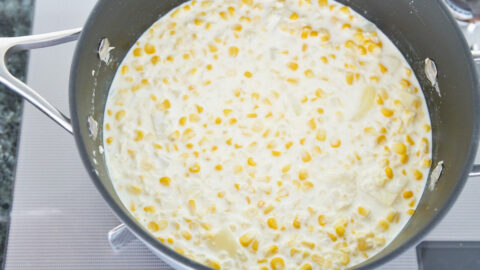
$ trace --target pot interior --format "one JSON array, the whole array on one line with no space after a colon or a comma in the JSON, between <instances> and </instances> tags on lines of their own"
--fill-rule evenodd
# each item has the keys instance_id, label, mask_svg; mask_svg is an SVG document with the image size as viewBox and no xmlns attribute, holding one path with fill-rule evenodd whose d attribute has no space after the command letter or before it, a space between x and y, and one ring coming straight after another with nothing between
<instances>
[{"instance_id":1,"label":"pot interior","mask_svg":"<svg viewBox=\"0 0 480 270\"><path fill-rule=\"evenodd\" d=\"M433 167L440 161L444 161L443 173L433 192L427 188L414 215L401 233L384 250L361 265L369 269L391 258L420 240L447 211L458 195L470 170L477 147L478 127L477 123L478 107L477 79L471 56L465 41L456 24L440 1L381 0L338 0L355 10L377 25L396 45L404 55L416 74L426 98L432 123L433 137ZM158 18L185 1L181 0L160 1L156 0L105 0L98 3L87 22L77 47L71 71L70 86L71 114L78 146L84 162L91 175L94 182L106 200L120 218L124 222L141 238L157 251L196 268L204 268L178 255L158 242L141 228L125 208L116 194L108 175L104 157L99 151L102 141L103 113L110 85L117 69L128 50L146 29L150 27ZM425 75L424 62L427 57L434 60L438 70L438 80L441 93L441 97L437 94ZM111 62L107 65L99 60L97 52L100 41L106 37L115 49L111 51ZM91 116L98 122L99 132L96 138L90 136L87 119Z\"/></svg>"}]
</instances>

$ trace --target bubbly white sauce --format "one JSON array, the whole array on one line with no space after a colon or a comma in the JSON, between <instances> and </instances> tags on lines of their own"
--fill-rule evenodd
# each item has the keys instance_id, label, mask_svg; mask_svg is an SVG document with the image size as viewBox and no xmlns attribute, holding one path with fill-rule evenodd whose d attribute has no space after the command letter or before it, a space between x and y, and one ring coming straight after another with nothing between
<instances>
[{"instance_id":1,"label":"bubbly white sauce","mask_svg":"<svg viewBox=\"0 0 480 270\"><path fill-rule=\"evenodd\" d=\"M412 215L424 188L430 165L431 131L427 108L417 80L400 52L375 26L353 11L333 1L284 0L226 0L187 2L159 20L140 38L124 59L113 82L108 99L104 122L104 145L110 176L122 201L137 219L160 241L191 258L217 269L330 269L350 267L376 254L397 235Z\"/></svg>"}]
</instances>

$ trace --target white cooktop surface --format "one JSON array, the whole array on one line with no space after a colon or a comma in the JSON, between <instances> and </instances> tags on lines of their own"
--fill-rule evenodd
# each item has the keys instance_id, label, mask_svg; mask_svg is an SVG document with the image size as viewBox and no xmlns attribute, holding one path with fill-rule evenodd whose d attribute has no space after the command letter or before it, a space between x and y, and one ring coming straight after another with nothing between
<instances>
[{"instance_id":1,"label":"white cooktop surface","mask_svg":"<svg viewBox=\"0 0 480 270\"><path fill-rule=\"evenodd\" d=\"M156 257L136 239L119 252L112 252L107 240L107 232L120 223L98 193L84 168L77 152L73 137L29 104L25 102L21 132L18 162L15 184L11 226L8 242L6 265L7 270L21 269L171 269ZM29 84L63 111L68 113L68 79L74 43L66 45L33 51L30 55L28 78ZM473 240L480 241L480 216L478 212L480 201L480 179L471 179L467 184L459 199L443 221L428 236L425 240ZM36 2L33 33L42 33L82 26L94 4L94 0L45 0ZM417 269L415 249L413 248L379 269Z\"/></svg>"}]
</instances>

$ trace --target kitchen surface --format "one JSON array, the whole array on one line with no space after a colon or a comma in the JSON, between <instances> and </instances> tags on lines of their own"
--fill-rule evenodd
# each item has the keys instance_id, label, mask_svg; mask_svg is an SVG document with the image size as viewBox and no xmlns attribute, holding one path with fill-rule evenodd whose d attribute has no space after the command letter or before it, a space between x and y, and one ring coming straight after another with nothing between
<instances>
[{"instance_id":1,"label":"kitchen surface","mask_svg":"<svg viewBox=\"0 0 480 270\"><path fill-rule=\"evenodd\" d=\"M80 160L73 137L28 103L22 104L21 100L0 86L0 253L8 238L6 257L1 255L0 260L6 269L170 269L166 264L156 257L138 240L132 241L118 251L111 250L106 234L120 223L93 185ZM96 0L40 0L35 2L24 0L0 0L0 36L24 35L31 32L36 34L79 27L83 25ZM29 54L28 69L24 69L26 62L26 53L11 59L11 70L22 79L26 75L28 84L68 115L68 78L75 42L55 47L36 50ZM444 219L425 239L433 242L423 242L417 249L422 258L438 258L448 253L440 253L446 247L435 241L480 241L478 206L480 202L480 180L470 178L458 200ZM379 269L435 269L418 266L416 249L412 248ZM465 246L474 252L461 258L462 251L454 256L465 261L478 259L478 244L472 243L449 243L452 250L461 250ZM463 28L472 44L480 40L480 29L464 23ZM11 230L7 235L9 222ZM13 208L11 199L13 190ZM480 159L477 154L477 164Z\"/></svg>"},{"instance_id":2,"label":"kitchen surface","mask_svg":"<svg viewBox=\"0 0 480 270\"><path fill-rule=\"evenodd\" d=\"M15 172L19 130L19 126L21 119L23 102L19 97L13 94L2 85L0 85L0 186L0 265L3 265L6 237L10 221L9 214L11 206L12 191ZM34 0L2 0L0 3L0 37L6 37L26 35L30 33L34 7ZM27 58L27 53L20 53L10 58L9 67L14 75L25 81Z\"/></svg>"}]
</instances>

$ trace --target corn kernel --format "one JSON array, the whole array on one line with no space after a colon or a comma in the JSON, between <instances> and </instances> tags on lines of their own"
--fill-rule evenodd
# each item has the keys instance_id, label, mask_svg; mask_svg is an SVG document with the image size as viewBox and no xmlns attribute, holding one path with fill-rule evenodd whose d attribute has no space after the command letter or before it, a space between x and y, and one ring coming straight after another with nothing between
<instances>
[{"instance_id":1,"label":"corn kernel","mask_svg":"<svg viewBox=\"0 0 480 270\"><path fill-rule=\"evenodd\" d=\"M386 176L390 179L392 179L394 175L393 172L393 171L390 167L386 167L384 171L385 171Z\"/></svg>"},{"instance_id":2,"label":"corn kernel","mask_svg":"<svg viewBox=\"0 0 480 270\"><path fill-rule=\"evenodd\" d=\"M252 157L249 157L247 161L247 163L248 165L253 167L257 165L257 164Z\"/></svg>"},{"instance_id":3,"label":"corn kernel","mask_svg":"<svg viewBox=\"0 0 480 270\"><path fill-rule=\"evenodd\" d=\"M414 170L413 175L416 180L422 180L423 178L423 174L418 170Z\"/></svg>"},{"instance_id":4,"label":"corn kernel","mask_svg":"<svg viewBox=\"0 0 480 270\"><path fill-rule=\"evenodd\" d=\"M349 254L345 253L342 253L340 261L341 264L345 266L349 264L350 262L350 258Z\"/></svg>"},{"instance_id":5,"label":"corn kernel","mask_svg":"<svg viewBox=\"0 0 480 270\"><path fill-rule=\"evenodd\" d=\"M250 72L248 71L244 73L245 77L249 78L253 77L253 74Z\"/></svg>"},{"instance_id":6,"label":"corn kernel","mask_svg":"<svg viewBox=\"0 0 480 270\"><path fill-rule=\"evenodd\" d=\"M286 165L282 168L282 172L285 173L286 173L290 170L291 166L292 165Z\"/></svg>"},{"instance_id":7,"label":"corn kernel","mask_svg":"<svg viewBox=\"0 0 480 270\"><path fill-rule=\"evenodd\" d=\"M111 144L114 140L114 138L112 137L108 137L106 140L107 144Z\"/></svg>"},{"instance_id":8,"label":"corn kernel","mask_svg":"<svg viewBox=\"0 0 480 270\"><path fill-rule=\"evenodd\" d=\"M318 2L319 6L324 7L328 6L328 0L318 0Z\"/></svg>"},{"instance_id":9,"label":"corn kernel","mask_svg":"<svg viewBox=\"0 0 480 270\"><path fill-rule=\"evenodd\" d=\"M138 57L142 56L142 50L139 48L135 48L133 51L133 55L136 57Z\"/></svg>"},{"instance_id":10,"label":"corn kernel","mask_svg":"<svg viewBox=\"0 0 480 270\"><path fill-rule=\"evenodd\" d=\"M285 263L282 257L276 257L271 260L270 265L272 269L273 270L281 270L285 269Z\"/></svg>"},{"instance_id":11,"label":"corn kernel","mask_svg":"<svg viewBox=\"0 0 480 270\"><path fill-rule=\"evenodd\" d=\"M385 74L388 70L384 65L379 63L378 66L382 74Z\"/></svg>"},{"instance_id":12,"label":"corn kernel","mask_svg":"<svg viewBox=\"0 0 480 270\"><path fill-rule=\"evenodd\" d=\"M306 263L302 265L299 269L300 270L311 270L313 269L311 265L312 264Z\"/></svg>"},{"instance_id":13,"label":"corn kernel","mask_svg":"<svg viewBox=\"0 0 480 270\"><path fill-rule=\"evenodd\" d=\"M409 190L403 192L403 196L405 199L409 199L413 197L413 192Z\"/></svg>"},{"instance_id":14,"label":"corn kernel","mask_svg":"<svg viewBox=\"0 0 480 270\"><path fill-rule=\"evenodd\" d=\"M296 71L298 68L298 64L294 62L291 62L287 64L288 68L294 71Z\"/></svg>"},{"instance_id":15,"label":"corn kernel","mask_svg":"<svg viewBox=\"0 0 480 270\"><path fill-rule=\"evenodd\" d=\"M190 166L189 171L192 173L196 173L200 172L200 168L201 169L199 164L197 163L195 163L191 168Z\"/></svg>"},{"instance_id":16,"label":"corn kernel","mask_svg":"<svg viewBox=\"0 0 480 270\"><path fill-rule=\"evenodd\" d=\"M148 213L154 213L156 210L154 206L146 206L145 208L144 206L144 211Z\"/></svg>"},{"instance_id":17,"label":"corn kernel","mask_svg":"<svg viewBox=\"0 0 480 270\"><path fill-rule=\"evenodd\" d=\"M381 113L386 117L390 117L394 115L394 111L386 108L381 108Z\"/></svg>"},{"instance_id":18,"label":"corn kernel","mask_svg":"<svg viewBox=\"0 0 480 270\"><path fill-rule=\"evenodd\" d=\"M169 186L171 181L171 178L169 177L161 177L163 178L159 178L161 179L159 180L161 184L165 186Z\"/></svg>"},{"instance_id":19,"label":"corn kernel","mask_svg":"<svg viewBox=\"0 0 480 270\"><path fill-rule=\"evenodd\" d=\"M302 169L301 171L300 169L298 176L301 181L302 179L302 181L307 179L308 177L308 171L304 169Z\"/></svg>"},{"instance_id":20,"label":"corn kernel","mask_svg":"<svg viewBox=\"0 0 480 270\"><path fill-rule=\"evenodd\" d=\"M345 228L341 225L337 225L336 227L335 225L335 230L336 234L340 237L343 237L345 233Z\"/></svg>"},{"instance_id":21,"label":"corn kernel","mask_svg":"<svg viewBox=\"0 0 480 270\"><path fill-rule=\"evenodd\" d=\"M156 49L154 45L147 43L146 45L145 43L144 50L147 54L154 54L156 51Z\"/></svg>"},{"instance_id":22,"label":"corn kernel","mask_svg":"<svg viewBox=\"0 0 480 270\"><path fill-rule=\"evenodd\" d=\"M247 247L248 247L253 240L254 240L253 235L252 233L247 233L245 234L241 236L240 235L239 241L242 246Z\"/></svg>"},{"instance_id":23,"label":"corn kernel","mask_svg":"<svg viewBox=\"0 0 480 270\"><path fill-rule=\"evenodd\" d=\"M406 153L407 149L405 145L406 144L400 143L396 143L398 144L394 144L392 148L394 152L398 154L403 155Z\"/></svg>"},{"instance_id":24,"label":"corn kernel","mask_svg":"<svg viewBox=\"0 0 480 270\"><path fill-rule=\"evenodd\" d=\"M236 47L233 46L229 48L229 55L232 57L236 57L238 55L239 51L240 50Z\"/></svg>"},{"instance_id":25,"label":"corn kernel","mask_svg":"<svg viewBox=\"0 0 480 270\"><path fill-rule=\"evenodd\" d=\"M273 150L272 153L273 156L277 157L281 156L282 152Z\"/></svg>"},{"instance_id":26,"label":"corn kernel","mask_svg":"<svg viewBox=\"0 0 480 270\"><path fill-rule=\"evenodd\" d=\"M415 211L414 209L411 209L407 210L407 212L408 215L412 215L416 212Z\"/></svg>"},{"instance_id":27,"label":"corn kernel","mask_svg":"<svg viewBox=\"0 0 480 270\"><path fill-rule=\"evenodd\" d=\"M383 232L388 230L389 228L389 224L388 222L384 220L380 220L379 222L378 220L377 226L382 232L383 230Z\"/></svg>"},{"instance_id":28,"label":"corn kernel","mask_svg":"<svg viewBox=\"0 0 480 270\"><path fill-rule=\"evenodd\" d=\"M371 211L361 206L360 205L357 209L359 215L366 217L369 215L370 212Z\"/></svg>"},{"instance_id":29,"label":"corn kernel","mask_svg":"<svg viewBox=\"0 0 480 270\"><path fill-rule=\"evenodd\" d=\"M337 148L341 146L341 140L337 139L335 140L330 142L331 147L333 148Z\"/></svg>"},{"instance_id":30,"label":"corn kernel","mask_svg":"<svg viewBox=\"0 0 480 270\"><path fill-rule=\"evenodd\" d=\"M278 229L278 224L275 218L273 217L269 218L268 217L267 223L268 227L272 229Z\"/></svg>"},{"instance_id":31,"label":"corn kernel","mask_svg":"<svg viewBox=\"0 0 480 270\"><path fill-rule=\"evenodd\" d=\"M302 161L306 163L306 162L310 162L312 158L310 154L311 153L305 152L302 154L301 160L302 158Z\"/></svg>"},{"instance_id":32,"label":"corn kernel","mask_svg":"<svg viewBox=\"0 0 480 270\"><path fill-rule=\"evenodd\" d=\"M347 72L345 79L346 79L346 83L349 85L352 85L354 81L354 74L350 72L348 74Z\"/></svg>"},{"instance_id":33,"label":"corn kernel","mask_svg":"<svg viewBox=\"0 0 480 270\"><path fill-rule=\"evenodd\" d=\"M319 215L317 219L318 222L320 226L323 226L327 224L327 222L325 217L322 213L322 215Z\"/></svg>"},{"instance_id":34,"label":"corn kernel","mask_svg":"<svg viewBox=\"0 0 480 270\"><path fill-rule=\"evenodd\" d=\"M159 225L156 223L152 221L153 222L149 222L147 226L150 231L155 232L159 231Z\"/></svg>"}]
</instances>

